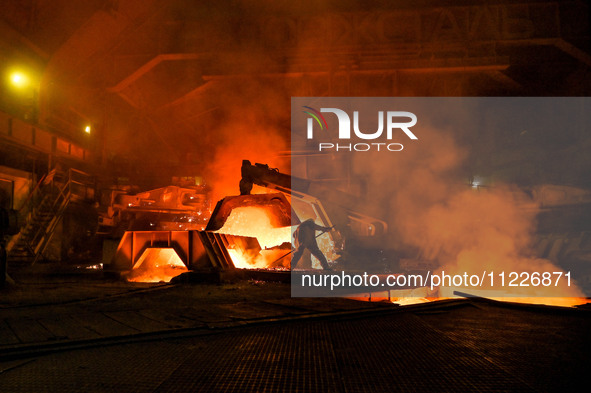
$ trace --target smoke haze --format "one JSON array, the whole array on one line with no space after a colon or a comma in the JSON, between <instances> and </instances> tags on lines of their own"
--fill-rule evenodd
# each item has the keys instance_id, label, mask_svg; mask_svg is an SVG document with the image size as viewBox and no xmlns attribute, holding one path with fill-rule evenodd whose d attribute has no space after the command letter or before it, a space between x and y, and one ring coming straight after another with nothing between
<instances>
[{"instance_id":1,"label":"smoke haze","mask_svg":"<svg viewBox=\"0 0 591 393\"><path fill-rule=\"evenodd\" d=\"M436 261L447 274L476 274L480 276L483 272L548 272L563 271L550 262L536 257L532 249L535 238L537 206L531 198L514 185L498 183L485 187L471 187L469 181L470 173L467 167L470 155L469 146L459 144L463 131L455 131L445 126L439 129L432 126L422 129L418 141L405 142L405 150L394 154L382 153L353 153L356 174L367 179L371 197L379 203L367 203L374 208L374 213L386 218L389 223L391 246L416 250L416 258ZM560 286L560 288L511 288L510 294L546 296L583 296L582 292L573 287Z\"/></svg>"}]
</instances>

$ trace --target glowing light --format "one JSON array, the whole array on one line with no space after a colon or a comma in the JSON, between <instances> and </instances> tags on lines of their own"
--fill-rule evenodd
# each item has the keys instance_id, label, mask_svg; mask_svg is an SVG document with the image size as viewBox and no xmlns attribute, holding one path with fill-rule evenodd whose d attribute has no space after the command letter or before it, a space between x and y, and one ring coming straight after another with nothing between
<instances>
[{"instance_id":1,"label":"glowing light","mask_svg":"<svg viewBox=\"0 0 591 393\"><path fill-rule=\"evenodd\" d=\"M175 250L170 248L147 248L144 252L130 273L126 277L127 281L136 282L168 282L172 278L188 271L188 269L179 257Z\"/></svg>"},{"instance_id":2,"label":"glowing light","mask_svg":"<svg viewBox=\"0 0 591 393\"><path fill-rule=\"evenodd\" d=\"M10 74L10 81L12 85L20 89L25 87L29 85L29 78L23 73L19 71L15 71Z\"/></svg>"},{"instance_id":3,"label":"glowing light","mask_svg":"<svg viewBox=\"0 0 591 393\"><path fill-rule=\"evenodd\" d=\"M84 130L87 134L90 134L91 132L91 127L88 125L87 125Z\"/></svg>"},{"instance_id":4,"label":"glowing light","mask_svg":"<svg viewBox=\"0 0 591 393\"><path fill-rule=\"evenodd\" d=\"M218 232L228 234L241 236L256 237L260 245L263 250L257 254L248 253L243 250L228 248L228 252L236 268L276 268L281 266L269 266L276 262L283 267L289 268L289 258L281 258L281 262L277 259L286 254L286 250L265 250L265 248L270 248L291 242L291 227L273 227L271 223L271 218L268 211L260 207L239 207L232 210L224 225Z\"/></svg>"},{"instance_id":5,"label":"glowing light","mask_svg":"<svg viewBox=\"0 0 591 393\"><path fill-rule=\"evenodd\" d=\"M533 287L521 287L513 288L516 292L521 289L521 293L513 293L503 289L491 289L459 288L439 287L439 295L448 298L456 298L461 296L454 294L456 290L476 296L498 301L517 303L536 304L552 306L571 307L589 303L585 297L577 296L551 296L554 294L560 295L562 291L558 290L553 293L551 289L556 288L541 287L537 288Z\"/></svg>"},{"instance_id":6,"label":"glowing light","mask_svg":"<svg viewBox=\"0 0 591 393\"><path fill-rule=\"evenodd\" d=\"M263 249L272 247L291 242L291 227L282 227L276 228L271 225L271 219L268 212L264 208L256 207L239 207L232 210L224 225L218 232L223 233L242 236L256 237L260 245Z\"/></svg>"}]
</instances>

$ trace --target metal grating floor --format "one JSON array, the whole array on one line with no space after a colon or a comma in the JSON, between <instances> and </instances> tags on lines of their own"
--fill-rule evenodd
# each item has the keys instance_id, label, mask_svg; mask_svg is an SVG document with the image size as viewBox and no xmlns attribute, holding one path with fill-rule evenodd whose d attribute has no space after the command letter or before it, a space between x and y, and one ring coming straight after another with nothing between
<instances>
[{"instance_id":1,"label":"metal grating floor","mask_svg":"<svg viewBox=\"0 0 591 393\"><path fill-rule=\"evenodd\" d=\"M538 313L487 305L479 306L466 305L437 312L400 312L388 315L345 320L302 321L227 330L220 334L75 350L30 359L0 363L0 391L5 392L348 392L496 392L565 391L579 383L585 383L589 359L591 319L587 316Z\"/></svg>"}]
</instances>

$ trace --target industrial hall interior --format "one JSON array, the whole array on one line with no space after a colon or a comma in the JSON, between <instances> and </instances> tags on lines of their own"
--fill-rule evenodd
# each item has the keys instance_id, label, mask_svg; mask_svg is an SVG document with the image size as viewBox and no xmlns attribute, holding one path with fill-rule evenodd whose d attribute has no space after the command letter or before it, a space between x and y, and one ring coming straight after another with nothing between
<instances>
[{"instance_id":1,"label":"industrial hall interior","mask_svg":"<svg viewBox=\"0 0 591 393\"><path fill-rule=\"evenodd\" d=\"M1 0L0 5L0 392L545 392L585 391L591 354L591 15L591 4L584 0L318 0L203 0ZM392 117L386 143L371 143L364 111L350 115L355 135L341 133L341 115L361 101L395 103L393 110L403 111L405 103L422 112L387 112L414 116L413 128L401 128L405 146L392 139ZM379 135L387 122L379 117Z\"/></svg>"}]
</instances>

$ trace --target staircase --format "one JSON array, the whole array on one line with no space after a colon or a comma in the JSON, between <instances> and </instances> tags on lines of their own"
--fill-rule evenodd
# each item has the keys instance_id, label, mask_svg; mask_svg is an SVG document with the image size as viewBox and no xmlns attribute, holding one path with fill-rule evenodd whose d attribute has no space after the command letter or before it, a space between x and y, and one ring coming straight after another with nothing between
<instances>
[{"instance_id":1,"label":"staircase","mask_svg":"<svg viewBox=\"0 0 591 393\"><path fill-rule=\"evenodd\" d=\"M12 265L28 265L36 263L43 255L51 241L60 222L69 204L74 200L87 200L94 197L94 185L87 181L76 180L84 176L88 180L90 176L82 172L71 169L66 173L54 175L60 175L61 179L52 179L49 183L46 178L41 180L29 197L29 202L24 208L29 211L22 212L26 217L26 223L21 230L9 244L7 248L9 259Z\"/></svg>"}]
</instances>

